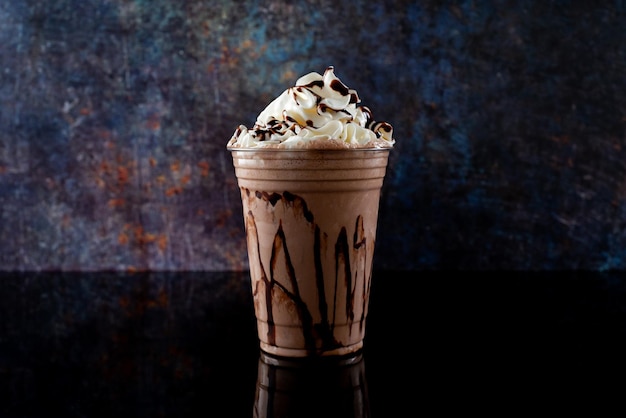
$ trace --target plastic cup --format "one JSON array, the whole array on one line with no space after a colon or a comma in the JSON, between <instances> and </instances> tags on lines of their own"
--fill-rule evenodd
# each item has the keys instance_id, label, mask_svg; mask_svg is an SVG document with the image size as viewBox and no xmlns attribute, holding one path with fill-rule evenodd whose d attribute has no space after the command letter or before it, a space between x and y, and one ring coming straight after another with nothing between
<instances>
[{"instance_id":1,"label":"plastic cup","mask_svg":"<svg viewBox=\"0 0 626 418\"><path fill-rule=\"evenodd\" d=\"M333 356L355 353L363 347L370 292L380 193L387 166L389 149L299 150L230 148L241 194L252 289L260 348L270 354L287 357Z\"/></svg>"}]
</instances>

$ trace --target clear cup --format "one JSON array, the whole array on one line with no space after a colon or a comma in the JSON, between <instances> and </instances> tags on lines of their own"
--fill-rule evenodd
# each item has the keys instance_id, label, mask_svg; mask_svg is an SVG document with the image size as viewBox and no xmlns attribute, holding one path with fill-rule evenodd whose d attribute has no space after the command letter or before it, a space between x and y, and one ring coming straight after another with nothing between
<instances>
[{"instance_id":1,"label":"clear cup","mask_svg":"<svg viewBox=\"0 0 626 418\"><path fill-rule=\"evenodd\" d=\"M301 150L230 148L241 194L247 241L248 257L260 349L274 355L288 357L334 356L355 353L363 347L370 292L380 193L387 166L389 149Z\"/></svg>"}]
</instances>

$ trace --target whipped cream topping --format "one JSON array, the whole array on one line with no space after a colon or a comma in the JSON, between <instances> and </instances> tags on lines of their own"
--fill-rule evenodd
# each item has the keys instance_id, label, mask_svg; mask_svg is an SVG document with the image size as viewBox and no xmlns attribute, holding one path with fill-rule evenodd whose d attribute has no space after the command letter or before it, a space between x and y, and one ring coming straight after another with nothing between
<instances>
[{"instance_id":1,"label":"whipped cream topping","mask_svg":"<svg viewBox=\"0 0 626 418\"><path fill-rule=\"evenodd\" d=\"M360 100L356 91L347 87L334 75L334 69L331 65L325 71L323 75L313 72L300 77L294 86L289 88L276 98L258 115L255 125L251 129L241 124L228 142L228 147L239 148L327 148L331 147L352 148L390 148L394 143L392 126L388 123L375 121L369 108L359 105Z\"/></svg>"}]
</instances>

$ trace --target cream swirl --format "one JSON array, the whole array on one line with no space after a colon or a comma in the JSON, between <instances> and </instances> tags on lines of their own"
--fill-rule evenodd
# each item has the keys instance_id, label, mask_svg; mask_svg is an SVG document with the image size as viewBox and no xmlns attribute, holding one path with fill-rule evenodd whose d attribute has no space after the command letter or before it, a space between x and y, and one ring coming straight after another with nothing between
<instances>
[{"instance_id":1,"label":"cream swirl","mask_svg":"<svg viewBox=\"0 0 626 418\"><path fill-rule=\"evenodd\" d=\"M330 143L339 144L343 147L358 148L366 148L370 147L389 148L395 143L392 126L388 123L374 121L369 108L359 105L360 99L356 91L345 86L334 74L334 69L331 65L325 71L323 75L313 72L300 77L294 86L289 88L276 98L258 115L255 125L250 129L243 125L239 126L228 143L228 147L241 148L273 147L288 148L327 148Z\"/></svg>"}]
</instances>

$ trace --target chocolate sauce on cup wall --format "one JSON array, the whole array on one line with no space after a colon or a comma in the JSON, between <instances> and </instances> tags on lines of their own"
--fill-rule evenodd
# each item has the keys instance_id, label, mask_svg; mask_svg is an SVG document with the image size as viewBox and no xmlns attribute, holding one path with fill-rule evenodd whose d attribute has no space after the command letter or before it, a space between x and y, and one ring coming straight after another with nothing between
<instances>
[{"instance_id":1,"label":"chocolate sauce on cup wall","mask_svg":"<svg viewBox=\"0 0 626 418\"><path fill-rule=\"evenodd\" d=\"M328 309L329 303L325 298L318 295L326 295L325 282L323 274L321 251L321 229L315 224L315 238L313 248L313 255L315 262L315 275L318 298L318 307L322 321L314 327L312 317L300 294L294 266L289 254L289 248L281 222L274 237L273 250L270 262L270 277L265 275L261 260L259 260L262 274L261 279L266 289L265 294L265 302L267 306L272 306L273 288L277 287L289 297L296 307L302 326L307 351L314 353L317 349L315 335L322 339L321 351L332 350L341 347L340 343L333 338L334 321L328 322ZM347 235L346 228L342 226L335 245L335 261L336 269L334 279L334 296L340 286L349 290L345 292L346 300L339 300L335 297L332 302L332 312L337 312L338 304L345 303L348 324L352 324L354 320L355 289L352 283L352 274L350 262L350 246ZM289 291L274 274L277 268L278 257L275 256L281 249L284 253L285 270L293 292ZM360 302L364 304L360 307L361 315L359 319L359 332L363 329L367 301L369 297L369 289L370 277L363 277L363 297ZM357 250L366 244L361 215L356 218L353 247ZM275 328L272 313L268 310L268 342L271 346L276 344ZM292 202L298 200L302 201L301 207L307 208L303 199L285 191L283 198ZM248 211L249 231L255 231L254 212ZM306 208L302 214L308 222L314 223L313 215ZM274 207L276 203L275 197L280 195L273 193L269 201ZM269 195L266 193L256 193L256 197L263 199ZM249 189L244 192L249 196Z\"/></svg>"},{"instance_id":2,"label":"chocolate sauce on cup wall","mask_svg":"<svg viewBox=\"0 0 626 418\"><path fill-rule=\"evenodd\" d=\"M246 231L251 279L261 349L271 354L290 357L345 355L362 349L369 300L380 191L385 173L389 150L365 150L231 150L242 199Z\"/></svg>"}]
</instances>

